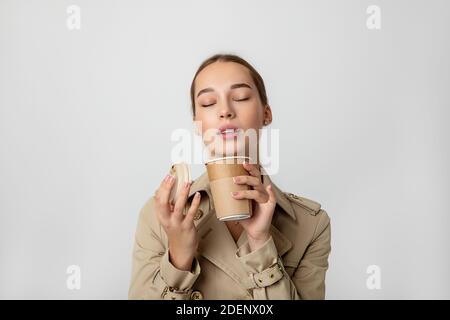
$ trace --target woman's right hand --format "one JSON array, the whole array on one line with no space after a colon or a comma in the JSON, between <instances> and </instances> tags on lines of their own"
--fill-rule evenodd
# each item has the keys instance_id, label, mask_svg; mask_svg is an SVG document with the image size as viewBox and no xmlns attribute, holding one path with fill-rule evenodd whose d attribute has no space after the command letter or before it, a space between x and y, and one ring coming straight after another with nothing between
<instances>
[{"instance_id":1,"label":"woman's right hand","mask_svg":"<svg viewBox=\"0 0 450 320\"><path fill-rule=\"evenodd\" d=\"M169 257L170 261L177 269L191 271L192 267L192 263L199 243L198 235L193 221L199 207L200 201L200 193L196 192L189 209L186 215L183 214L185 205L187 200L191 184L190 181L186 183L180 192L178 199L175 199L175 204L170 204L169 199L171 190L174 184L175 178L169 174L164 179L155 194L156 214L160 223L164 229L168 237L169 247Z\"/></svg>"}]
</instances>

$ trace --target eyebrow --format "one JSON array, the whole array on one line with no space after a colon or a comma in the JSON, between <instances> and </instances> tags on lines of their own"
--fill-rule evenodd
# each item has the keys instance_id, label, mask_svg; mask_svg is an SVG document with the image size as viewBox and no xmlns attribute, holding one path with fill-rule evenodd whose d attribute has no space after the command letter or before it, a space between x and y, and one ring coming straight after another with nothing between
<instances>
[{"instance_id":1,"label":"eyebrow","mask_svg":"<svg viewBox=\"0 0 450 320\"><path fill-rule=\"evenodd\" d=\"M251 86L245 83L237 83L230 86L230 89L234 89L244 87L251 89L252 89ZM209 87L204 89L203 89L198 92L197 97L198 97L202 94L207 92L211 92L215 90L214 89Z\"/></svg>"}]
</instances>

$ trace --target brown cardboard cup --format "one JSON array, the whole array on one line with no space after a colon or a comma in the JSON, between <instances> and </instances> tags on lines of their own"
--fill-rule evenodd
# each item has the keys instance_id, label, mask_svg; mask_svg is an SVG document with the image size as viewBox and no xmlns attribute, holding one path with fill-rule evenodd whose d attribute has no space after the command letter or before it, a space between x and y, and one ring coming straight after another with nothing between
<instances>
[{"instance_id":1,"label":"brown cardboard cup","mask_svg":"<svg viewBox=\"0 0 450 320\"><path fill-rule=\"evenodd\" d=\"M249 199L236 199L232 197L231 192L252 189L247 185L239 185L234 183L233 177L250 174L244 169L243 164L244 160L250 161L250 157L240 156L231 156L227 157L213 159L206 162L207 172L217 218L222 221L240 220L250 218L252 214L252 201Z\"/></svg>"}]
</instances>

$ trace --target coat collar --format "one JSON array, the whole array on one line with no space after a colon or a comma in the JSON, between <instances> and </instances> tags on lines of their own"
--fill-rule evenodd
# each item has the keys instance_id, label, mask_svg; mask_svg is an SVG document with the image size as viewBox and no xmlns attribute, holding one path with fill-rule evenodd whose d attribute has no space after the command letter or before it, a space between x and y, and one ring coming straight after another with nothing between
<instances>
[{"instance_id":1,"label":"coat collar","mask_svg":"<svg viewBox=\"0 0 450 320\"><path fill-rule=\"evenodd\" d=\"M291 217L295 222L296 218L295 212L290 201L287 197L270 178L265 172L264 168L262 168L263 176L262 174L263 184L265 187L269 184L272 184L273 190L275 194L277 205L282 209L281 211L285 213ZM189 197L191 197L195 192L200 191L205 191L211 198L211 192L207 172L204 172L201 176L194 180L190 188ZM210 201L210 207L214 208L213 201Z\"/></svg>"},{"instance_id":2,"label":"coat collar","mask_svg":"<svg viewBox=\"0 0 450 320\"><path fill-rule=\"evenodd\" d=\"M196 254L205 258L229 275L237 284L242 286L246 289L252 288L253 283L246 272L236 255L237 249L248 242L245 230L242 232L237 242L235 242L225 223L220 221L212 214L205 217L197 227L200 240L198 250ZM292 242L285 236L272 223L271 228L271 234L279 256L282 257L292 248Z\"/></svg>"},{"instance_id":3,"label":"coat collar","mask_svg":"<svg viewBox=\"0 0 450 320\"><path fill-rule=\"evenodd\" d=\"M190 189L189 198L193 196L195 192L200 191L206 192L208 196L208 200L203 198L199 208L204 211L204 216L198 221L196 221L196 226L200 239L199 246L197 254L203 256L218 267L225 272L240 285L247 289L252 287L253 283L249 279L236 255L237 249L247 242L246 232L243 231L237 242L234 241L225 223L218 220L214 214L214 206L212 199L207 173L205 172L193 182ZM292 242L272 223L270 232L279 256L283 257L293 246ZM295 214L289 201L280 189L276 185L272 183L273 189L277 199L277 206L275 210L274 216L278 214L286 214L296 221ZM266 185L272 182L268 176L263 176L263 184Z\"/></svg>"}]
</instances>

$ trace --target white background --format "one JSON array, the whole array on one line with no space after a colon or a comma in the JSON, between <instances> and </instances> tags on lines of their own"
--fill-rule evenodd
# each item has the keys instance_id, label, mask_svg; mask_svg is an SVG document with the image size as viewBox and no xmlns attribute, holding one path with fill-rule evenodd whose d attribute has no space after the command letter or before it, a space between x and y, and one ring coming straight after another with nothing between
<instances>
[{"instance_id":1,"label":"white background","mask_svg":"<svg viewBox=\"0 0 450 320\"><path fill-rule=\"evenodd\" d=\"M272 177L281 189L319 201L332 218L332 250L327 278L327 299L375 299L450 298L449 204L450 120L450 6L448 1L260 1L80 1L34 1L0 0L0 298L126 299L130 280L132 243L139 210L158 185L170 167L171 133L178 128L191 129L189 88L194 72L203 59L217 52L236 53L249 60L264 77L274 117L272 128L281 130L280 172ZM81 290L68 290L66 268L72 264L81 266ZM368 290L366 267L376 264L381 268L381 290ZM374 4L381 8L381 30L368 30L366 7ZM69 30L66 25L68 5L81 7L81 30ZM196 177L203 168L195 168Z\"/></svg>"}]
</instances>

